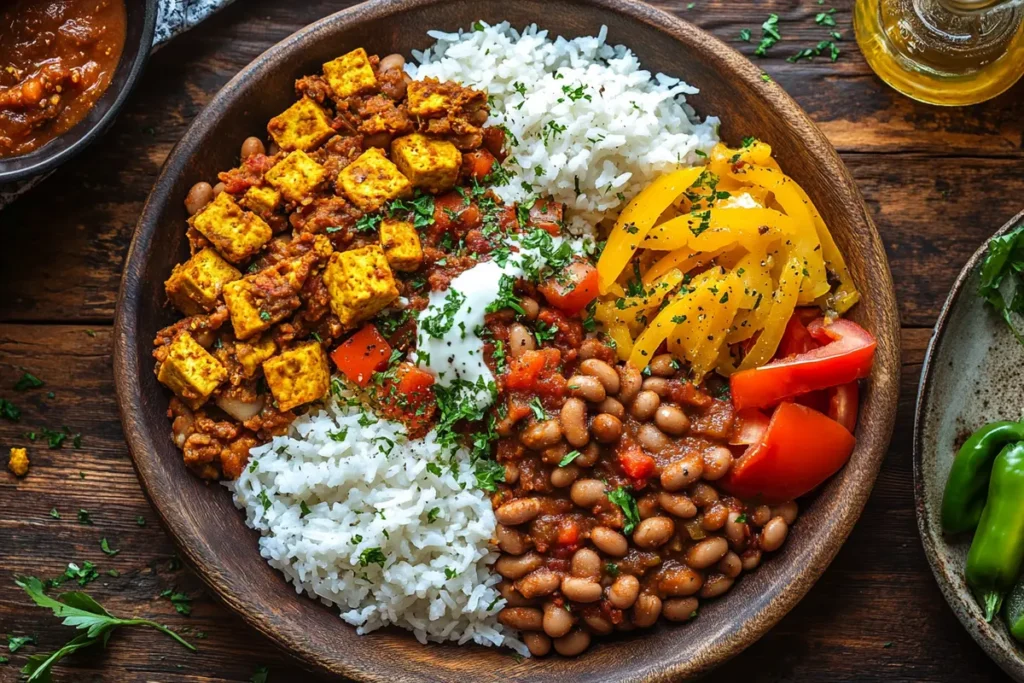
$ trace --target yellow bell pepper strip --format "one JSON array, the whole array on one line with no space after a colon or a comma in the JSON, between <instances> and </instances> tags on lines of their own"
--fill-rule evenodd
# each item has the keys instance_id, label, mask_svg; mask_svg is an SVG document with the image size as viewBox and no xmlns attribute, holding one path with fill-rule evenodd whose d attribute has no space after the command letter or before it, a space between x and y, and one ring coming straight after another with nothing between
<instances>
[{"instance_id":1,"label":"yellow bell pepper strip","mask_svg":"<svg viewBox=\"0 0 1024 683\"><path fill-rule=\"evenodd\" d=\"M769 361L775 353L785 331L787 324L795 309L800 291L803 264L801 256L794 255L789 258L780 275L778 288L773 294L770 310L766 317L762 331L753 346L744 358L738 369L743 370L759 366Z\"/></svg>"},{"instance_id":2,"label":"yellow bell pepper strip","mask_svg":"<svg viewBox=\"0 0 1024 683\"><path fill-rule=\"evenodd\" d=\"M717 286L708 287L715 301L707 312L702 331L703 335L691 361L691 378L698 383L717 364L719 353L732 326L740 300L736 276L730 272Z\"/></svg>"},{"instance_id":3,"label":"yellow bell pepper strip","mask_svg":"<svg viewBox=\"0 0 1024 683\"><path fill-rule=\"evenodd\" d=\"M841 252L835 242L819 212L802 187L794 182L794 188L805 202L811 215L821 246L821 251L826 267L832 271L840 281L835 291L831 293L831 308L841 315L859 301L860 295L853 282Z\"/></svg>"},{"instance_id":4,"label":"yellow bell pepper strip","mask_svg":"<svg viewBox=\"0 0 1024 683\"><path fill-rule=\"evenodd\" d=\"M792 179L778 171L766 167L746 166L733 173L734 177L745 178L749 181L772 191L777 201L796 225L796 232L793 241L796 252L803 260L802 268L806 270L805 285L802 286L798 303L807 305L830 291L818 238L809 209L803 197L795 189L798 185Z\"/></svg>"},{"instance_id":5,"label":"yellow bell pepper strip","mask_svg":"<svg viewBox=\"0 0 1024 683\"><path fill-rule=\"evenodd\" d=\"M642 277L642 281L647 285L671 270L676 269L683 273L688 272L693 269L710 263L713 259L722 254L724 250L718 250L702 253L695 253L685 247L680 249L670 252L654 263Z\"/></svg>"},{"instance_id":6,"label":"yellow bell pepper strip","mask_svg":"<svg viewBox=\"0 0 1024 683\"><path fill-rule=\"evenodd\" d=\"M615 342L617 355L620 360L624 361L630 358L634 344L633 339L629 331L624 324L616 322L606 325L606 331L609 337Z\"/></svg>"},{"instance_id":7,"label":"yellow bell pepper strip","mask_svg":"<svg viewBox=\"0 0 1024 683\"><path fill-rule=\"evenodd\" d=\"M601 301L595 310L595 319L606 324L614 322L625 324L633 332L634 328L639 332L647 322L647 316L651 309L658 307L667 295L678 287L684 277L683 273L677 269L672 269L649 286L645 285L645 290L643 294L629 297L623 297Z\"/></svg>"},{"instance_id":8,"label":"yellow bell pepper strip","mask_svg":"<svg viewBox=\"0 0 1024 683\"><path fill-rule=\"evenodd\" d=\"M641 245L643 248L665 251L688 247L693 251L708 251L725 247L737 242L751 249L756 249L767 236L794 235L798 232L795 223L786 215L773 209L732 207L728 208L712 208L700 215L690 214L676 218L653 227Z\"/></svg>"},{"instance_id":9,"label":"yellow bell pepper strip","mask_svg":"<svg viewBox=\"0 0 1024 683\"><path fill-rule=\"evenodd\" d=\"M739 305L740 310L733 323L733 328L726 337L726 343L732 344L747 340L762 328L764 320L770 311L773 285L767 262L764 258L754 254L747 254L737 265L735 271L742 287L742 294Z\"/></svg>"},{"instance_id":10,"label":"yellow bell pepper strip","mask_svg":"<svg viewBox=\"0 0 1024 683\"><path fill-rule=\"evenodd\" d=\"M736 149L730 148L722 143L717 144L709 156L709 166L712 172L725 178L737 165L756 165L774 168L778 169L778 165L771 156L772 152L770 145L756 139L752 144Z\"/></svg>"},{"instance_id":11,"label":"yellow bell pepper strip","mask_svg":"<svg viewBox=\"0 0 1024 683\"><path fill-rule=\"evenodd\" d=\"M697 286L690 296L690 306L678 319L679 323L673 331L668 340L669 350L678 357L685 358L691 365L699 358L702 346L706 343L713 320L710 315L717 302L717 296L706 281Z\"/></svg>"},{"instance_id":12,"label":"yellow bell pepper strip","mask_svg":"<svg viewBox=\"0 0 1024 683\"><path fill-rule=\"evenodd\" d=\"M681 294L663 309L659 313L634 343L629 359L638 369L643 370L647 366L661 344L672 334L680 319L690 311L692 294Z\"/></svg>"},{"instance_id":13,"label":"yellow bell pepper strip","mask_svg":"<svg viewBox=\"0 0 1024 683\"><path fill-rule=\"evenodd\" d=\"M703 171L705 167L693 167L678 170L659 177L638 194L626 207L619 216L598 262L599 291L602 295L608 293L623 271L647 234L662 214L680 194L693 184Z\"/></svg>"}]
</instances>

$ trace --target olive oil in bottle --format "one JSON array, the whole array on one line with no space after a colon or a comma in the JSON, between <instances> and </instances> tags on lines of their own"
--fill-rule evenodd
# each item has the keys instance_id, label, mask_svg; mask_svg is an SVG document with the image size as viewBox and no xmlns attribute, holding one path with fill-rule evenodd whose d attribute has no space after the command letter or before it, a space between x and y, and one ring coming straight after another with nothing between
<instances>
[{"instance_id":1,"label":"olive oil in bottle","mask_svg":"<svg viewBox=\"0 0 1024 683\"><path fill-rule=\"evenodd\" d=\"M856 0L854 22L858 44L868 63L880 78L900 92L916 100L939 105L960 106L981 102L996 96L1012 86L1024 73L1024 0Z\"/></svg>"}]
</instances>

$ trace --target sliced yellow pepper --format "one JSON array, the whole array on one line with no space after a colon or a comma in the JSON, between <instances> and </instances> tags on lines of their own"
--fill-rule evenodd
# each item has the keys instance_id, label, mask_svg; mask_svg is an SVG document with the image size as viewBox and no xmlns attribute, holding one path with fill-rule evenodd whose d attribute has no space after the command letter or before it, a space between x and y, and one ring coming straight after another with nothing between
<instances>
[{"instance_id":1,"label":"sliced yellow pepper","mask_svg":"<svg viewBox=\"0 0 1024 683\"><path fill-rule=\"evenodd\" d=\"M659 177L637 195L626 207L619 216L598 262L599 291L602 295L608 293L655 222L680 194L693 184L703 171L705 167L692 167L678 170Z\"/></svg>"},{"instance_id":2,"label":"sliced yellow pepper","mask_svg":"<svg viewBox=\"0 0 1024 683\"><path fill-rule=\"evenodd\" d=\"M740 300L737 277L730 272L717 286L707 288L712 294L713 303L707 312L697 348L693 351L691 361L691 378L698 383L717 363L720 351L733 324Z\"/></svg>"},{"instance_id":3,"label":"sliced yellow pepper","mask_svg":"<svg viewBox=\"0 0 1024 683\"><path fill-rule=\"evenodd\" d=\"M642 243L643 248L661 250L672 250L688 247L693 251L708 251L721 248L737 242L753 249L769 234L775 236L796 234L797 230L793 221L786 215L772 209L738 208L713 208L708 210L705 218L691 214L679 217L653 227Z\"/></svg>"},{"instance_id":4,"label":"sliced yellow pepper","mask_svg":"<svg viewBox=\"0 0 1024 683\"><path fill-rule=\"evenodd\" d=\"M667 254L654 264L643 276L643 282L647 283L653 281L671 269L678 269L681 273L686 273L695 268L706 265L726 250L723 249L700 253L695 253L685 247Z\"/></svg>"},{"instance_id":5,"label":"sliced yellow pepper","mask_svg":"<svg viewBox=\"0 0 1024 683\"><path fill-rule=\"evenodd\" d=\"M839 279L839 284L832 294L833 309L841 315L859 301L860 295L853 282L842 254L815 206L806 193L798 184L794 183L794 187L806 204L811 215L821 246L822 256L826 265Z\"/></svg>"},{"instance_id":6,"label":"sliced yellow pepper","mask_svg":"<svg viewBox=\"0 0 1024 683\"><path fill-rule=\"evenodd\" d=\"M800 292L801 281L803 280L803 259L795 254L789 258L781 272L778 289L773 294L770 310L767 315L760 335L738 368L743 370L760 366L769 361L777 349L789 320L794 312Z\"/></svg>"}]
</instances>

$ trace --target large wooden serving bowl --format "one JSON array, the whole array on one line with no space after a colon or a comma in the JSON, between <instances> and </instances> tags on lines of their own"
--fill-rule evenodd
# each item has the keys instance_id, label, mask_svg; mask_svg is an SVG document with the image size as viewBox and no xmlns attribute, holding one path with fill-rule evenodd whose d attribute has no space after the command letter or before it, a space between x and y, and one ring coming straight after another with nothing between
<instances>
[{"instance_id":1,"label":"large wooden serving bowl","mask_svg":"<svg viewBox=\"0 0 1024 683\"><path fill-rule=\"evenodd\" d=\"M675 680L704 673L754 642L794 606L831 562L861 512L887 449L895 414L899 375L898 325L892 284L883 248L853 181L827 140L790 98L741 55L694 26L642 4L620 0L518 0L415 0L371 2L327 17L275 45L230 81L197 118L169 157L143 211L126 264L118 305L114 365L124 430L143 487L185 557L211 589L250 624L313 669L371 681L454 681L539 679L573 681ZM770 142L782 166L808 190L842 249L864 298L851 316L879 338L874 370L863 391L856 449L849 464L810 501L802 502L803 513L784 547L721 599L709 601L692 624L668 625L597 640L582 657L517 661L509 652L475 646L421 645L406 631L384 630L362 638L338 618L337 611L302 596L259 556L256 533L247 529L225 490L194 478L169 438L168 393L155 379L150 347L156 331L176 318L166 305L163 284L173 265L187 257L184 198L191 185L237 164L239 144L248 135L264 136L268 119L292 104L294 79L319 70L322 63L359 46L380 55L428 47L430 27L454 30L480 19L493 23L507 20L520 27L536 21L556 35L594 35L607 24L609 42L629 45L649 70L680 76L702 91L690 100L700 113L722 117L721 137L734 144L748 134ZM807 448L814 449L814 434L808 434Z\"/></svg>"}]
</instances>

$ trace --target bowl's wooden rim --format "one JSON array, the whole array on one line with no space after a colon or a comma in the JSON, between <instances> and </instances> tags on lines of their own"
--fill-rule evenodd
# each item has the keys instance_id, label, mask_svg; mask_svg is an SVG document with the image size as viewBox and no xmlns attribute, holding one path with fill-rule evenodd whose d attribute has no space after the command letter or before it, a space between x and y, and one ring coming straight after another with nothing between
<instances>
[{"instance_id":1,"label":"bowl's wooden rim","mask_svg":"<svg viewBox=\"0 0 1024 683\"><path fill-rule=\"evenodd\" d=\"M964 295L976 297L975 305L982 306L984 301L965 288L973 272L978 268L988 249L989 241L1005 234L1024 222L1023 210L1001 227L978 248L961 270L949 293L936 322L923 361L916 402L912 460L914 484L915 508L919 532L928 562L944 597L959 620L971 636L1004 671L1018 681L1024 681L1024 656L1018 648L1008 649L1003 643L1006 639L998 637L1000 626L984 621L975 603L967 604L962 585L959 569L947 564L941 549L947 542L941 529L933 527L928 512L925 488L937 485L925 481L922 464L922 453L925 434L925 416L931 408L932 399L931 390L933 376L937 370L935 360L945 338L949 321Z\"/></svg>"},{"instance_id":2,"label":"bowl's wooden rim","mask_svg":"<svg viewBox=\"0 0 1024 683\"><path fill-rule=\"evenodd\" d=\"M592 5L622 15L668 35L691 50L704 52L716 69L735 78L739 87L748 89L785 116L795 136L802 138L821 164L820 173L833 180L834 200L843 206L858 237L862 239L859 254L871 279L871 306L880 320L874 332L878 342L870 392L862 406L857 448L848 468L856 467L861 477L829 488L830 500L816 502L827 507L823 525L816 530L815 542L788 560L795 567L791 580L764 601L763 606L733 630L721 632L713 652L703 653L698 661L686 660L671 653L630 670L630 680L669 681L705 673L752 644L785 615L808 591L836 555L863 510L886 453L895 418L900 376L899 325L893 285L882 244L852 177L820 130L788 95L742 55L704 31L665 12L632 0L571 0L582 5ZM170 154L145 205L127 258L115 318L114 373L124 432L142 486L172 538L203 581L235 612L305 665L324 672L383 683L395 680L312 648L301 632L285 631L253 596L241 597L226 590L214 560L201 551L205 541L175 508L174 491L161 489L154 461L154 436L145 430L141 406L154 398L143 396L137 379L144 370L142 359L134 353L138 340L137 319L142 262L152 245L160 214L175 178L184 171L191 155L196 152L190 141L216 124L221 112L245 80L268 70L310 38L359 22L388 18L412 8L441 6L445 0L374 0L334 14L305 27L269 49L228 82L199 115Z\"/></svg>"}]
</instances>

